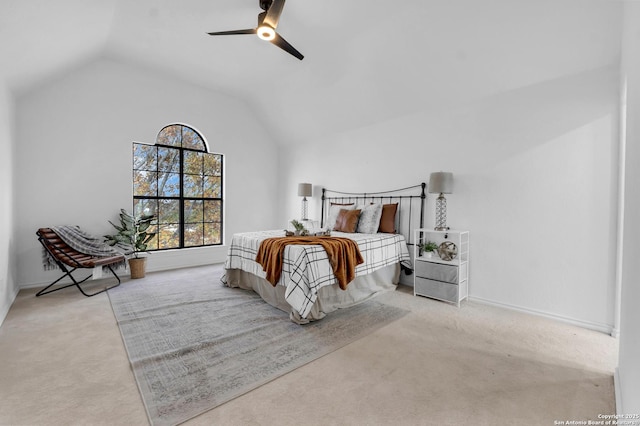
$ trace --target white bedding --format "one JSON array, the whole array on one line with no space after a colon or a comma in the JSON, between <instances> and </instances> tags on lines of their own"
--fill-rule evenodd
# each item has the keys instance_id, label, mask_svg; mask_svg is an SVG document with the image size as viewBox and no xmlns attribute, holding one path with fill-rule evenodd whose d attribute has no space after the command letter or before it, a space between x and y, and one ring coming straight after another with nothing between
<instances>
[{"instance_id":1,"label":"white bedding","mask_svg":"<svg viewBox=\"0 0 640 426\"><path fill-rule=\"evenodd\" d=\"M328 314L336 310L350 307L374 297L382 293L395 290L401 273L399 264L392 265L379 269L369 274L356 277L348 286L346 290L342 290L338 285L324 286L318 292L317 299L310 311L304 319L285 299L284 295L286 288L281 285L272 286L270 282L251 273L236 269L226 269L227 286L235 287L253 291L260 295L267 303L287 313L292 321L299 324L304 324L322 319Z\"/></svg>"},{"instance_id":2,"label":"white bedding","mask_svg":"<svg viewBox=\"0 0 640 426\"><path fill-rule=\"evenodd\" d=\"M285 248L282 274L277 284L285 287L284 296L285 300L302 318L306 318L313 308L321 288L338 284L325 251L320 245L290 245ZM412 269L409 252L404 236L396 234L376 234L342 233L333 231L331 236L351 238L356 241L365 262L356 268L356 277L363 276L390 265L399 263L407 268ZM261 266L255 260L261 241L267 238L284 237L284 231L277 230L234 234L225 265L226 270L239 269L253 274L261 278L266 276Z\"/></svg>"}]
</instances>

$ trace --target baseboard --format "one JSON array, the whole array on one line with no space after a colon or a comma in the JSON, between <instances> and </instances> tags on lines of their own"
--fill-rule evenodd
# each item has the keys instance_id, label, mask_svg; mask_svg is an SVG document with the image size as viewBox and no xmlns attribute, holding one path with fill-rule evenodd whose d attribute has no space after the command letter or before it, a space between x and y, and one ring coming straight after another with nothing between
<instances>
[{"instance_id":1,"label":"baseboard","mask_svg":"<svg viewBox=\"0 0 640 426\"><path fill-rule=\"evenodd\" d=\"M470 295L469 300L484 304L522 312L555 320L573 325L592 330L601 332L606 334L613 335L614 329L611 325L590 322L542 311L523 307L515 305L498 302Z\"/></svg>"},{"instance_id":2,"label":"baseboard","mask_svg":"<svg viewBox=\"0 0 640 426\"><path fill-rule=\"evenodd\" d=\"M153 252L148 255L147 268L147 272L155 272L174 269L207 265L225 262L227 255L228 247L224 246L216 246L214 247L208 247L173 250L158 252Z\"/></svg>"},{"instance_id":3,"label":"baseboard","mask_svg":"<svg viewBox=\"0 0 640 426\"><path fill-rule=\"evenodd\" d=\"M20 285L20 289L42 289L50 284L56 277L52 279L47 281L37 282L28 283ZM110 272L105 272L102 278L98 279L89 279L86 283L99 283L102 281L113 281L117 282L113 276ZM120 278L126 277L130 275L128 268L126 271L122 270L116 270L116 272ZM68 277L59 281L56 285L57 287L59 285L72 284L72 282ZM79 275L83 272L75 272L73 276L77 279L84 278L84 275ZM91 270L87 269L77 271L86 271L90 275ZM60 275L64 274L60 271Z\"/></svg>"},{"instance_id":4,"label":"baseboard","mask_svg":"<svg viewBox=\"0 0 640 426\"><path fill-rule=\"evenodd\" d=\"M200 266L222 263L226 260L227 250L227 246L216 246L212 247L203 247L175 250L152 252L148 255L147 267L146 272L157 272L182 268ZM28 289L32 288L45 287L51 283L51 281L57 277L53 276L50 280L26 283L21 283L19 289ZM121 277L126 277L130 275L129 268L125 269L117 270L117 274ZM71 279L65 278L59 284L71 283ZM112 279L111 274L107 272L102 279Z\"/></svg>"},{"instance_id":5,"label":"baseboard","mask_svg":"<svg viewBox=\"0 0 640 426\"><path fill-rule=\"evenodd\" d=\"M618 367L616 367L614 373L614 389L616 409L616 414L622 414L624 413L622 405L622 397L620 380L619 371Z\"/></svg>"},{"instance_id":6,"label":"baseboard","mask_svg":"<svg viewBox=\"0 0 640 426\"><path fill-rule=\"evenodd\" d=\"M21 288L15 288L13 292L13 294L10 294L6 304L5 304L1 307L0 314L0 325L1 327L11 307L15 301L16 298L20 289Z\"/></svg>"}]
</instances>

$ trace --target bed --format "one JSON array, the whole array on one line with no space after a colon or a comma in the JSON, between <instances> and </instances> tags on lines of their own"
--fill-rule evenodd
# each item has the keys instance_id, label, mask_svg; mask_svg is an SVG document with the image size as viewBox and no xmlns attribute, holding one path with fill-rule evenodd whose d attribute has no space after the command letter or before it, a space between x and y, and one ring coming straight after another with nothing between
<instances>
[{"instance_id":1,"label":"bed","mask_svg":"<svg viewBox=\"0 0 640 426\"><path fill-rule=\"evenodd\" d=\"M394 290L403 276L412 274L412 267L409 246L415 244L411 239L413 229L423 227L426 196L426 183L391 191L362 193L346 193L323 188L320 229L309 229L309 234L322 233L330 229L331 237L346 238L356 242L363 261L355 267L355 277L344 289L340 287L326 251L321 245L286 245L283 250L282 270L275 286L268 281L263 266L256 261L261 244L265 239L285 237L285 230L277 230L240 233L233 235L225 264L225 275L222 280L225 285L255 291L269 304L288 313L292 321L301 324L322 319L331 312L363 302L381 293Z\"/></svg>"}]
</instances>

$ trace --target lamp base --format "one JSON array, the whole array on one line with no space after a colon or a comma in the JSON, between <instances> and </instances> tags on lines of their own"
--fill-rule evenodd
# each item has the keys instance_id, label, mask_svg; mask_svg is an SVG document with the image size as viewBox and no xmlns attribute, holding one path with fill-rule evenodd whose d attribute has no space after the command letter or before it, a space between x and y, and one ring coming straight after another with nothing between
<instances>
[{"instance_id":1,"label":"lamp base","mask_svg":"<svg viewBox=\"0 0 640 426\"><path fill-rule=\"evenodd\" d=\"M436 200L436 210L435 231L446 231L450 229L447 225L446 214L447 206L446 199L442 192Z\"/></svg>"},{"instance_id":2,"label":"lamp base","mask_svg":"<svg viewBox=\"0 0 640 426\"><path fill-rule=\"evenodd\" d=\"M301 220L304 221L308 220L307 214L308 210L307 203L308 205L308 202L305 195L305 197L303 197L301 211Z\"/></svg>"}]
</instances>

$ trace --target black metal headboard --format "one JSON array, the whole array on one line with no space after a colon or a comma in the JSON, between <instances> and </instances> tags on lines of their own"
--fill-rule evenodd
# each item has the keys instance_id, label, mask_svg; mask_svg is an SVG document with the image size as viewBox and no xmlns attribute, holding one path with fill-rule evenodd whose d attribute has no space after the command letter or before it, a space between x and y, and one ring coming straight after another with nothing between
<instances>
[{"instance_id":1,"label":"black metal headboard","mask_svg":"<svg viewBox=\"0 0 640 426\"><path fill-rule=\"evenodd\" d=\"M339 203L344 204L353 203L357 204L376 203L389 204L394 203L398 203L398 207L396 215L396 228L399 234L403 235L408 244L413 244L413 229L424 227L424 216L426 197L426 183L390 191L355 193L343 192L322 188L322 200L321 227L324 227L331 203Z\"/></svg>"}]
</instances>

